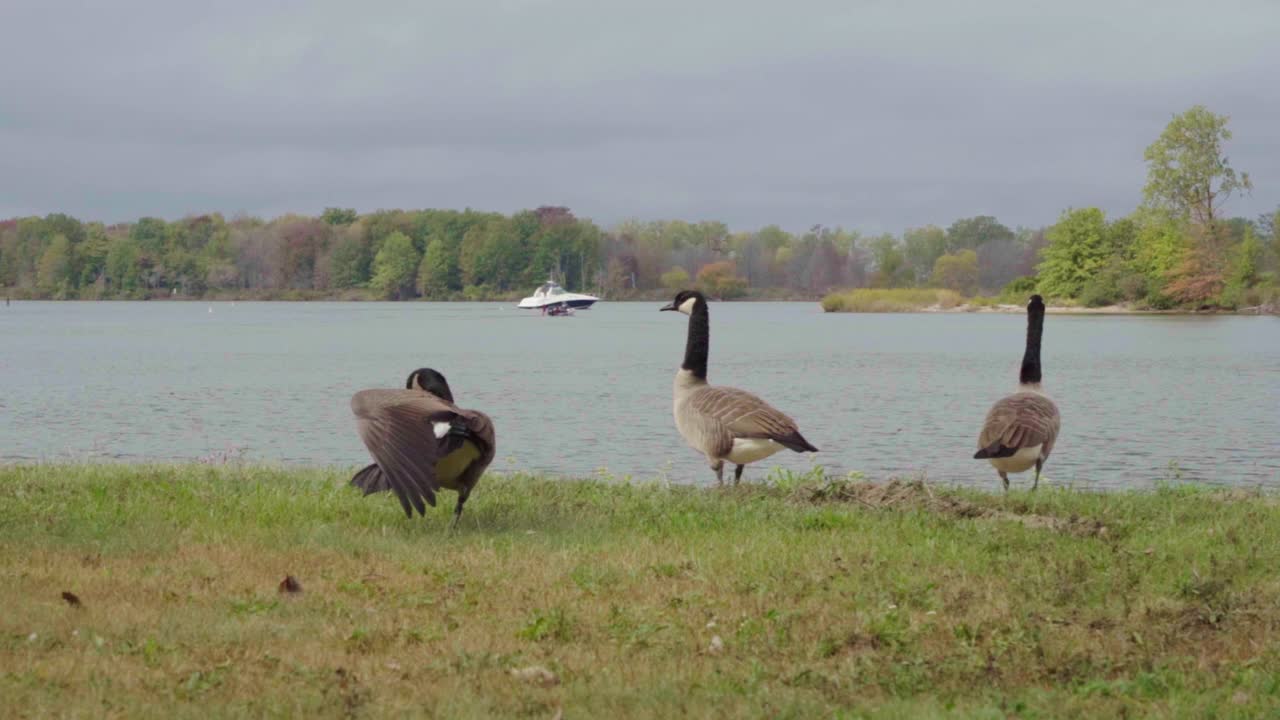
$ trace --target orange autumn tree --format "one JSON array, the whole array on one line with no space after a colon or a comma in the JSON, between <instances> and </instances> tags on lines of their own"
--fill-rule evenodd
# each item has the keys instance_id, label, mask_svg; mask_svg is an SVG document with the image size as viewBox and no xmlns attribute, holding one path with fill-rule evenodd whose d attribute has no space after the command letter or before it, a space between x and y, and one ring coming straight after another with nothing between
<instances>
[{"instance_id":1,"label":"orange autumn tree","mask_svg":"<svg viewBox=\"0 0 1280 720\"><path fill-rule=\"evenodd\" d=\"M746 293L747 281L737 275L735 262L726 260L711 263L702 267L697 274L697 283L701 290L710 297L721 299L728 299L740 297Z\"/></svg>"}]
</instances>

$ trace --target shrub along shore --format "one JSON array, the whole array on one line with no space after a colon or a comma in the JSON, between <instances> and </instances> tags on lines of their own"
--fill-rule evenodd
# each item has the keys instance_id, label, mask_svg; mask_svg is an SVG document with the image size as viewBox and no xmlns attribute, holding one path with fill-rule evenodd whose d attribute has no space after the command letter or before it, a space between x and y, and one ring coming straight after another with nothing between
<instances>
[{"instance_id":1,"label":"shrub along shore","mask_svg":"<svg viewBox=\"0 0 1280 720\"><path fill-rule=\"evenodd\" d=\"M1146 492L1093 493L1051 488L1003 496L906 481L873 484L811 472L725 490L497 474L480 482L459 530L447 532L452 493L424 518L406 519L389 496L362 497L345 483L350 471L240 466L37 465L0 467L0 689L6 708L21 715L162 717L393 715L427 713L452 717L825 717L1008 717L1259 717L1280 711L1280 505L1274 495L1168 485Z\"/></svg>"},{"instance_id":2,"label":"shrub along shore","mask_svg":"<svg viewBox=\"0 0 1280 720\"><path fill-rule=\"evenodd\" d=\"M944 289L876 289L864 288L830 293L823 297L820 304L825 312L882 313L939 312L995 312L1024 313L1029 295L1007 292L995 297L974 296L966 298L953 291ZM1075 304L1049 304L1046 312L1064 314L1151 314L1172 315L1195 314L1280 314L1280 303L1268 303L1256 306L1233 308L1208 307L1202 308L1157 309L1138 303L1117 304L1091 307Z\"/></svg>"}]
</instances>

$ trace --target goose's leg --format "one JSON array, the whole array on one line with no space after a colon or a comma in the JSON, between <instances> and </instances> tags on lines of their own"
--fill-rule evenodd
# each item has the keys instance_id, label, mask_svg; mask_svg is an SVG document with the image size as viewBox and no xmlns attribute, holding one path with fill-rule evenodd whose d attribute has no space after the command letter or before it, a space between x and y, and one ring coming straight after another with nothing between
<instances>
[{"instance_id":1,"label":"goose's leg","mask_svg":"<svg viewBox=\"0 0 1280 720\"><path fill-rule=\"evenodd\" d=\"M738 464L735 469L734 480L734 486L737 486L739 483L744 470L744 465Z\"/></svg>"},{"instance_id":2,"label":"goose's leg","mask_svg":"<svg viewBox=\"0 0 1280 720\"><path fill-rule=\"evenodd\" d=\"M1007 473L1003 471L999 471L999 475L1002 481L1003 487L1004 492L1008 493L1009 487L1009 482L1008 478Z\"/></svg>"},{"instance_id":3,"label":"goose's leg","mask_svg":"<svg viewBox=\"0 0 1280 720\"><path fill-rule=\"evenodd\" d=\"M712 467L716 474L718 488L724 484L723 478L724 462L721 460L715 462Z\"/></svg>"},{"instance_id":4,"label":"goose's leg","mask_svg":"<svg viewBox=\"0 0 1280 720\"><path fill-rule=\"evenodd\" d=\"M469 495L469 491L464 489L459 491L458 498L449 528L451 530L456 528L460 520L463 510L464 505Z\"/></svg>"},{"instance_id":5,"label":"goose's leg","mask_svg":"<svg viewBox=\"0 0 1280 720\"><path fill-rule=\"evenodd\" d=\"M1035 491L1037 489L1043 463L1043 459L1037 459L1035 465L1035 473L1033 483L1032 491Z\"/></svg>"}]
</instances>

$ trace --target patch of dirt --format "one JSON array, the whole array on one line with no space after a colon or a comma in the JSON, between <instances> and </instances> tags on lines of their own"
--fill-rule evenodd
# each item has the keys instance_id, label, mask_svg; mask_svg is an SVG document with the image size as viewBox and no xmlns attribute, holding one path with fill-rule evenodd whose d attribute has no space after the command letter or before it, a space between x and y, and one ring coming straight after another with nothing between
<instances>
[{"instance_id":1,"label":"patch of dirt","mask_svg":"<svg viewBox=\"0 0 1280 720\"><path fill-rule=\"evenodd\" d=\"M799 500L814 504L830 502L854 502L875 510L900 509L921 509L956 518L978 518L1018 522L1029 528L1044 529L1082 537L1102 537L1107 535L1107 527L1096 519L1078 516L1062 517L1029 513L1018 513L979 505L954 495L934 493L924 480L893 480L885 483L855 483L835 482L817 487L805 487L796 491Z\"/></svg>"}]
</instances>

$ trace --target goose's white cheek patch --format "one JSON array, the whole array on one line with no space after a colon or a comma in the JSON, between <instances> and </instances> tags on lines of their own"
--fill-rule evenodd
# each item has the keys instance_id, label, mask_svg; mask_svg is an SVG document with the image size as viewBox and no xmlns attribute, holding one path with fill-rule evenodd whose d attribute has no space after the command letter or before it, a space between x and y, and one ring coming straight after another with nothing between
<instances>
[{"instance_id":1,"label":"goose's white cheek patch","mask_svg":"<svg viewBox=\"0 0 1280 720\"><path fill-rule=\"evenodd\" d=\"M436 438L439 439L443 438L449 431L451 427L450 423L441 421L433 424L433 431Z\"/></svg>"}]
</instances>

